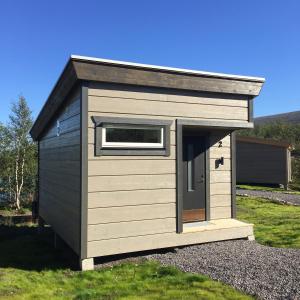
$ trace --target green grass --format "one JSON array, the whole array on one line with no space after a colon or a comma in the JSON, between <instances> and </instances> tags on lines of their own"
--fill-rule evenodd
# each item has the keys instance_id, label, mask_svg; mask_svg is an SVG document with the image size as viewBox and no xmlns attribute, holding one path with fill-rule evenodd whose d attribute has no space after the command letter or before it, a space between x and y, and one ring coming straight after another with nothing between
<instances>
[{"instance_id":1,"label":"green grass","mask_svg":"<svg viewBox=\"0 0 300 300\"><path fill-rule=\"evenodd\" d=\"M228 286L202 275L196 275L182 272L173 267L164 267L156 262L142 261L138 263L125 263L117 266L95 271L82 272L71 270L66 259L70 255L53 249L51 242L52 232L47 232L41 236L37 236L35 227L20 226L14 227L0 226L0 299L85 299L190 299L253 299L239 292Z\"/></svg>"},{"instance_id":2,"label":"green grass","mask_svg":"<svg viewBox=\"0 0 300 300\"><path fill-rule=\"evenodd\" d=\"M245 185L241 184L236 186L241 189L252 190L266 191L277 192L281 192L285 193L292 194L300 195L300 191L292 190L290 190L286 191L285 189L273 187L257 185Z\"/></svg>"},{"instance_id":3,"label":"green grass","mask_svg":"<svg viewBox=\"0 0 300 300\"><path fill-rule=\"evenodd\" d=\"M151 261L141 261L137 263L124 263L120 265L99 270L86 272L73 271L70 267L70 261L71 253L65 251L53 249L52 241L53 237L50 230L45 230L44 234L37 235L35 226L0 226L0 299L111 299L231 299L252 299L251 297L239 292L228 286L210 279L206 276L184 273L173 267L163 267L159 263ZM238 218L255 224L255 235L258 242L268 246L300 248L300 207L284 205L257 198L245 197L237 197L238 213Z\"/></svg>"},{"instance_id":4,"label":"green grass","mask_svg":"<svg viewBox=\"0 0 300 300\"><path fill-rule=\"evenodd\" d=\"M5 216L13 216L20 215L31 214L31 210L27 208L23 208L19 210L12 209L8 207L0 207L0 215Z\"/></svg>"},{"instance_id":5,"label":"green grass","mask_svg":"<svg viewBox=\"0 0 300 300\"><path fill-rule=\"evenodd\" d=\"M246 197L237 197L237 216L240 220L252 223L254 223L254 229L256 240L260 243L268 246L279 247L300 248L300 207L280 204L258 198Z\"/></svg>"}]
</instances>

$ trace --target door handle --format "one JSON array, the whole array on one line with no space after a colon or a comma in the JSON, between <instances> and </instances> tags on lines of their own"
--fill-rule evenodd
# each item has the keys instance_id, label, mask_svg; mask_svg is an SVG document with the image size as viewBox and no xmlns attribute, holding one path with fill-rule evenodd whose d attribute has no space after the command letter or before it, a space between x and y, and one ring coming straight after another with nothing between
<instances>
[{"instance_id":1,"label":"door handle","mask_svg":"<svg viewBox=\"0 0 300 300\"><path fill-rule=\"evenodd\" d=\"M204 181L204 177L205 176L201 175L201 179L197 180L197 183L203 183Z\"/></svg>"}]
</instances>

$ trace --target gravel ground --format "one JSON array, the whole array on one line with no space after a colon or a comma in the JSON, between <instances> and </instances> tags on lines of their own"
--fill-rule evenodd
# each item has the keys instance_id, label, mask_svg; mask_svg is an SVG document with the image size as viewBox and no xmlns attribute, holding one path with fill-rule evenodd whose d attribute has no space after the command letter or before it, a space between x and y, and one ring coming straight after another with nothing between
<instances>
[{"instance_id":1,"label":"gravel ground","mask_svg":"<svg viewBox=\"0 0 300 300\"><path fill-rule=\"evenodd\" d=\"M199 273L208 275L212 279L220 281L230 285L241 291L254 296L259 299L275 300L282 299L300 300L300 249L274 248L260 245L254 241L240 240L227 241L203 244L168 250L155 251L148 254L144 254L138 253L119 256L107 261L99 261L95 268L99 269L125 262L138 262L142 260L149 259L157 260L164 265L173 265L186 272Z\"/></svg>"},{"instance_id":2,"label":"gravel ground","mask_svg":"<svg viewBox=\"0 0 300 300\"><path fill-rule=\"evenodd\" d=\"M300 299L300 250L296 249L291 249L275 248L263 246L257 243L244 240L236 240L234 241L228 241L197 245L178 249L172 252L148 255L147 259L155 259L159 261L164 265L174 265L184 271L189 272L206 274L213 279L221 281L260 299Z\"/></svg>"},{"instance_id":3,"label":"gravel ground","mask_svg":"<svg viewBox=\"0 0 300 300\"><path fill-rule=\"evenodd\" d=\"M281 192L263 191L255 190L237 189L237 194L243 196L247 195L248 196L261 197L275 201L282 203L299 206L300 204L300 195L284 193L285 192Z\"/></svg>"}]
</instances>

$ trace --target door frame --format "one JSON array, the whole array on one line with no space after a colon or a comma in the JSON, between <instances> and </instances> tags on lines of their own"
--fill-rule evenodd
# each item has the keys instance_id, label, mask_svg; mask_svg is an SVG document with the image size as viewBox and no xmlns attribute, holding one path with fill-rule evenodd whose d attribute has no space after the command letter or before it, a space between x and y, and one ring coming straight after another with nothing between
<instances>
[{"instance_id":1,"label":"door frame","mask_svg":"<svg viewBox=\"0 0 300 300\"><path fill-rule=\"evenodd\" d=\"M253 123L247 123L246 127L245 122L241 122L230 120L218 120L196 119L176 119L176 232L181 234L183 230L182 215L183 202L182 169L180 161L182 156L182 139L183 127L186 126L207 130L209 132L217 129L225 130L230 132L231 164L231 217L236 218L236 143L235 141L236 137L235 130L249 128L253 128ZM206 157L208 161L206 172L207 181L206 182L207 220L210 220L210 191L209 152L210 144L207 148Z\"/></svg>"},{"instance_id":2,"label":"door frame","mask_svg":"<svg viewBox=\"0 0 300 300\"><path fill-rule=\"evenodd\" d=\"M176 221L177 227L177 233L181 233L183 230L183 223L182 219L183 207L183 163L182 159L183 147L183 131L184 127L188 125L190 128L190 124L184 124L184 120L177 120L176 123L176 194L177 202L176 209L177 207L176 215L177 223ZM205 221L210 221L210 156L209 152L210 146L209 130L207 130L205 136L206 136L205 149ZM195 125L197 126L192 126L192 128L206 129L204 127Z\"/></svg>"}]
</instances>

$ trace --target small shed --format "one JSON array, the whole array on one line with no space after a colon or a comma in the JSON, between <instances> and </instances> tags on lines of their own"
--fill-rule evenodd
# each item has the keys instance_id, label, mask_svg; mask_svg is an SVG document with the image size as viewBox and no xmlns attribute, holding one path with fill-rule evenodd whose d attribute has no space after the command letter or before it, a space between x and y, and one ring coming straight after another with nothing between
<instances>
[{"instance_id":1,"label":"small shed","mask_svg":"<svg viewBox=\"0 0 300 300\"><path fill-rule=\"evenodd\" d=\"M272 184L282 184L287 188L288 184L291 180L291 153L292 147L288 142L252 137L237 136L236 156L237 172L237 183Z\"/></svg>"},{"instance_id":2,"label":"small shed","mask_svg":"<svg viewBox=\"0 0 300 300\"><path fill-rule=\"evenodd\" d=\"M235 129L253 128L253 100L259 93L264 82L263 78L230 75L107 60L72 55L30 131L32 136L39 144L39 218L48 224L78 255L82 269L92 269L94 257L239 238L254 238L252 225L235 220Z\"/></svg>"}]
</instances>

